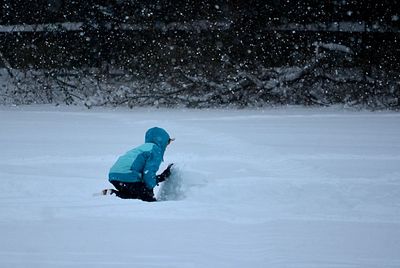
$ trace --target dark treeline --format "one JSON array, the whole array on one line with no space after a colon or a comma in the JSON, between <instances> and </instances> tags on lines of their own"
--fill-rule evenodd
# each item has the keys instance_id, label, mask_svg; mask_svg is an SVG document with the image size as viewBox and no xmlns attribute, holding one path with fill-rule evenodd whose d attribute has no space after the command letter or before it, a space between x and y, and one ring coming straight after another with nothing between
<instances>
[{"instance_id":1,"label":"dark treeline","mask_svg":"<svg viewBox=\"0 0 400 268\"><path fill-rule=\"evenodd\" d=\"M3 88L8 99L20 97L35 102L38 97L43 102L53 102L60 87L67 104L92 99L88 105L114 104L145 105L184 105L194 107L203 107L233 104L241 106L260 105L264 103L305 104L361 103L371 107L400 107L400 71L400 4L399 0L389 1L305 0L297 1L285 0L263 1L259 0L171 1L136 1L130 0L98 1L48 0L34 1L2 0L0 19L0 67L6 68L15 86ZM139 81L140 86L132 85L132 81ZM97 94L97 101L93 101L92 94Z\"/></svg>"},{"instance_id":2,"label":"dark treeline","mask_svg":"<svg viewBox=\"0 0 400 268\"><path fill-rule=\"evenodd\" d=\"M268 1L256 0L237 0L233 1L221 0L208 1L180 0L150 0L146 1L132 0L118 0L110 1L90 0L86 1L70 0L36 0L32 1L18 0L0 0L2 10L0 24L15 24L24 23L33 24L37 23L76 22L89 20L123 22L150 22L160 20L165 22L188 21L202 19L220 19L233 20L237 23L259 23L263 24L269 21L309 22L322 21L377 21L392 23L392 16L398 14L400 2L396 0L382 0L378 1L368 0L330 0L326 1L312 0L272 0Z\"/></svg>"},{"instance_id":3,"label":"dark treeline","mask_svg":"<svg viewBox=\"0 0 400 268\"><path fill-rule=\"evenodd\" d=\"M2 12L0 19L0 25L31 25L59 23L81 23L80 27L71 29L67 27L56 30L39 30L35 27L30 30L0 30L0 49L13 66L21 68L29 66L45 68L76 66L98 66L104 63L115 63L128 69L153 65L150 61L155 60L157 64L184 61L189 59L218 61L225 55L244 64L261 63L272 66L291 65L298 63L309 56L311 45L315 42L334 42L351 47L356 53L355 61L393 69L399 67L396 56L399 51L400 2L385 0L381 1L361 0L356 1L338 0L321 1L315 0L278 0L268 1L256 0L230 1L222 0L206 1L160 0L139 1L129 0L109 1L43 0L37 1L1 0ZM336 30L329 30L336 23L353 23ZM311 25L311 30L300 30L302 25ZM183 53L177 54L167 48L177 48Z\"/></svg>"}]
</instances>

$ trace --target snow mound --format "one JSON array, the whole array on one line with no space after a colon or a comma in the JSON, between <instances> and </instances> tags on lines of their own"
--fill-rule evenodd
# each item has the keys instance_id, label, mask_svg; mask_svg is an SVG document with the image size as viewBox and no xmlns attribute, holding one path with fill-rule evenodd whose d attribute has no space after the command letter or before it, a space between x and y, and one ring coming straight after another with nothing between
<instances>
[{"instance_id":1,"label":"snow mound","mask_svg":"<svg viewBox=\"0 0 400 268\"><path fill-rule=\"evenodd\" d=\"M183 173L180 169L180 168L175 165L171 170L171 175L166 181L162 183L159 190L157 194L157 200L164 201L180 200L185 198L185 193L183 185Z\"/></svg>"}]
</instances>

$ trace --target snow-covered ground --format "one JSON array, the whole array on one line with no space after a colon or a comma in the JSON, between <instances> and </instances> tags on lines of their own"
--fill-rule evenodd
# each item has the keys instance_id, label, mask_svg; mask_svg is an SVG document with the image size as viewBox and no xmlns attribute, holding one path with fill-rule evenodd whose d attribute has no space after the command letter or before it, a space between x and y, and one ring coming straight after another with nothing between
<instances>
[{"instance_id":1,"label":"snow-covered ground","mask_svg":"<svg viewBox=\"0 0 400 268\"><path fill-rule=\"evenodd\" d=\"M100 109L90 110L42 106L32 107L0 107L0 267L244 267L400 267L400 114L388 112L353 112L336 109L314 109L296 108L256 110L228 110ZM92 194L111 186L106 179L109 168L120 154L143 142L144 131L151 126L165 127L176 140L167 150L162 168L171 162L176 163L173 178L155 191L166 201L153 203L96 196Z\"/></svg>"}]
</instances>

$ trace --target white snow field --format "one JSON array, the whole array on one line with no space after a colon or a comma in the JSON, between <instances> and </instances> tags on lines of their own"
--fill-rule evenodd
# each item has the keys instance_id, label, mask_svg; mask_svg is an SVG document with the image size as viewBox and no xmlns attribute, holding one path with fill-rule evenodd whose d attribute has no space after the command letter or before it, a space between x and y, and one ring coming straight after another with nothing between
<instances>
[{"instance_id":1,"label":"white snow field","mask_svg":"<svg viewBox=\"0 0 400 268\"><path fill-rule=\"evenodd\" d=\"M400 267L400 114L389 112L352 112L337 108L311 109L292 107L275 109L245 110L92 109L41 106L3 107L0 112L0 267L218 267L318 267ZM93 194L111 186L107 180L108 170L120 154L142 143L145 131L152 126L164 127L176 140L167 150L160 171L169 163L176 163L173 178L155 190L162 202L148 203L137 200L123 200L110 196L93 196Z\"/></svg>"}]
</instances>

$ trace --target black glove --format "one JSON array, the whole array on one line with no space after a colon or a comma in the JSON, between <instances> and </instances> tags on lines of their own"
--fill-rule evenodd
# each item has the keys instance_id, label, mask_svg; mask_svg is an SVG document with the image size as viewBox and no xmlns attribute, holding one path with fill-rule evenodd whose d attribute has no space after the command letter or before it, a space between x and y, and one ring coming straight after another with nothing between
<instances>
[{"instance_id":1,"label":"black glove","mask_svg":"<svg viewBox=\"0 0 400 268\"><path fill-rule=\"evenodd\" d=\"M160 174L162 175L166 178L168 178L171 174L171 168L173 165L173 163L169 164L168 167Z\"/></svg>"},{"instance_id":2,"label":"black glove","mask_svg":"<svg viewBox=\"0 0 400 268\"><path fill-rule=\"evenodd\" d=\"M173 164L174 163L168 165L168 166L161 174L156 176L157 182L157 183L165 181L171 174L171 168Z\"/></svg>"}]
</instances>

